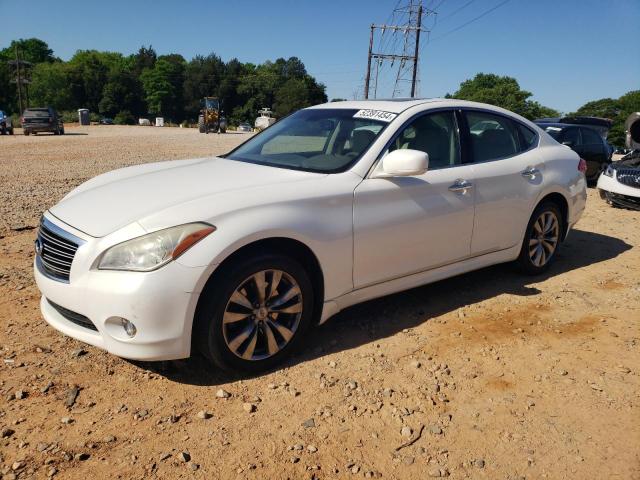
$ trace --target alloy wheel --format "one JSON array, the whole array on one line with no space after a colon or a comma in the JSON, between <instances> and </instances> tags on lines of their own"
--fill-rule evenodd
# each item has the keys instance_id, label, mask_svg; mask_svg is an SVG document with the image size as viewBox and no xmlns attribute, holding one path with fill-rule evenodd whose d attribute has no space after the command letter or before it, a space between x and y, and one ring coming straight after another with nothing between
<instances>
[{"instance_id":1,"label":"alloy wheel","mask_svg":"<svg viewBox=\"0 0 640 480\"><path fill-rule=\"evenodd\" d=\"M555 252L558 244L560 232L560 225L557 217L554 212L548 210L541 213L534 223L531 232L529 242L529 257L533 265L537 267L542 267L549 261Z\"/></svg>"},{"instance_id":2,"label":"alloy wheel","mask_svg":"<svg viewBox=\"0 0 640 480\"><path fill-rule=\"evenodd\" d=\"M303 301L301 288L292 276L282 270L270 269L257 272L246 279L237 287L227 302L222 321L224 339L229 350L238 357L252 361L263 360L273 356L279 352L291 341L299 326L303 311Z\"/></svg>"}]
</instances>

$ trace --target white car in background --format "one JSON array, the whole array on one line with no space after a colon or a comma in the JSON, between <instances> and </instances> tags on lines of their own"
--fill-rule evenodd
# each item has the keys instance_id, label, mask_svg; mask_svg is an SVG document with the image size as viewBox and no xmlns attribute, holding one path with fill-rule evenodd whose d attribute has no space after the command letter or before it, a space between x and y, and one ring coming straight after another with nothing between
<instances>
[{"instance_id":1,"label":"white car in background","mask_svg":"<svg viewBox=\"0 0 640 480\"><path fill-rule=\"evenodd\" d=\"M640 111L630 114L625 122L626 144L630 151L619 160L611 163L600 176L597 184L601 197L610 204L619 207L640 210Z\"/></svg>"},{"instance_id":2,"label":"white car in background","mask_svg":"<svg viewBox=\"0 0 640 480\"><path fill-rule=\"evenodd\" d=\"M584 210L586 198L585 162L526 119L502 109L469 101L437 100L356 101L325 104L298 111L220 157L146 164L113 171L84 183L44 213L36 243L35 278L42 293L41 308L45 319L61 332L125 358L152 360L184 358L199 349L217 367L249 371L268 369L288 355L309 335L309 329L350 305L502 262L516 261L527 273L541 273L550 266L560 245Z\"/></svg>"}]
</instances>

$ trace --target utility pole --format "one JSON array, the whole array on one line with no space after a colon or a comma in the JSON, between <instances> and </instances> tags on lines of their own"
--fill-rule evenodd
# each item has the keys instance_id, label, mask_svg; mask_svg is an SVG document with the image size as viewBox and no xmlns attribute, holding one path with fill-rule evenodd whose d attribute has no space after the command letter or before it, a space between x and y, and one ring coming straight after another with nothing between
<instances>
[{"instance_id":1,"label":"utility pole","mask_svg":"<svg viewBox=\"0 0 640 480\"><path fill-rule=\"evenodd\" d=\"M375 25L372 23L370 33L370 38L368 54L368 60L366 77L365 84L365 94L364 92L365 99L368 99L369 93L370 83L371 69L372 51L373 47L374 33Z\"/></svg>"},{"instance_id":2,"label":"utility pole","mask_svg":"<svg viewBox=\"0 0 640 480\"><path fill-rule=\"evenodd\" d=\"M416 35L415 48L413 62L413 68L411 90L411 98L415 98L416 88L416 80L418 67L419 45L421 28L423 7L420 3L418 10L418 13Z\"/></svg>"},{"instance_id":3,"label":"utility pole","mask_svg":"<svg viewBox=\"0 0 640 480\"><path fill-rule=\"evenodd\" d=\"M385 62L390 62L392 67L397 60L399 64L392 97L401 91L401 82L411 81L411 98L415 97L417 92L420 34L424 31L422 19L423 14L429 15L437 12L423 8L422 0L408 0L406 4L395 9L393 14L408 18L403 25L372 24L371 27L367 68L365 79L364 98L368 99L370 94L371 76L371 66L372 60L377 63L375 83L377 88L379 67ZM388 53L378 49L382 51L374 51L374 34L375 30L381 31L381 36L388 32L395 36L401 33L404 37L402 51ZM410 78L406 77L411 69Z\"/></svg>"},{"instance_id":4,"label":"utility pole","mask_svg":"<svg viewBox=\"0 0 640 480\"><path fill-rule=\"evenodd\" d=\"M15 60L7 62L15 68L15 78L11 82L16 84L20 115L24 110L24 109L29 107L28 85L31 81L27 78L26 69L31 66L31 63L20 59L17 43L14 47ZM26 104L23 105L23 96L22 94L23 84L25 89Z\"/></svg>"}]
</instances>

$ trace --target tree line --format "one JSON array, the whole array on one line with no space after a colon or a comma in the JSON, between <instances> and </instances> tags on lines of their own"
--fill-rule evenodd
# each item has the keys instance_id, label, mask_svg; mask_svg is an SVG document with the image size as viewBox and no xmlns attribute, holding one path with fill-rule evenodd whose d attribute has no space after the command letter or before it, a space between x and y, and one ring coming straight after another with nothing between
<instances>
[{"instance_id":1,"label":"tree line","mask_svg":"<svg viewBox=\"0 0 640 480\"><path fill-rule=\"evenodd\" d=\"M52 106L58 110L71 112L74 119L77 108L87 108L95 114L113 117L117 123L134 123L138 117L163 116L174 122L196 122L202 97L217 96L222 99L224 111L232 124L247 121L252 123L260 108L269 107L274 109L276 116L280 118L298 109L327 101L324 85L308 74L302 61L296 57L266 62L262 64L243 63L234 58L226 62L213 53L205 56L198 55L188 61L179 54L158 55L151 46L140 48L137 53L126 56L120 53L80 50L67 62L60 60L43 40L33 38L13 41L10 46L0 51L0 109L10 112L18 112L17 97L12 68L8 62L15 58L15 47L20 51L22 59L31 62L29 93L31 106ZM532 93L522 89L515 78L479 72L474 78L462 82L457 90L446 97L476 101L500 106L530 119L561 116L560 112L531 99ZM616 99L605 98L588 102L577 110L567 114L603 117L614 120L608 141L617 146L624 146L624 122L629 114L640 110L640 90L634 90Z\"/></svg>"},{"instance_id":2,"label":"tree line","mask_svg":"<svg viewBox=\"0 0 640 480\"><path fill-rule=\"evenodd\" d=\"M14 76L12 66L7 62L14 60L16 45L22 59L32 64L28 71L30 82L28 89L31 106L52 106L57 110L74 112L79 108L87 108L92 112L114 118L117 123L134 123L138 117L161 116L176 123L184 121L196 122L203 97L216 96L222 100L222 107L232 124L247 121L253 123L259 109L265 107L273 108L277 117L281 117L301 108L327 101L325 86L308 74L302 61L296 57L266 62L262 64L243 63L234 58L226 62L213 53L206 56L198 55L188 61L180 54L159 55L151 46L140 48L137 53L126 56L121 53L79 49L69 61L60 60L43 40L32 38L13 41L9 47L0 51L0 109L10 112L18 111L16 84L11 82Z\"/></svg>"}]
</instances>

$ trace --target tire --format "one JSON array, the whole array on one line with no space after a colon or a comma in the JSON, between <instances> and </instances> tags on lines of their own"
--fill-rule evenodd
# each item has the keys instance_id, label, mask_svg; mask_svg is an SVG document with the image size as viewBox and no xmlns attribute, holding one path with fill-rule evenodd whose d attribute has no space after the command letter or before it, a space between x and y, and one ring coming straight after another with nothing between
<instances>
[{"instance_id":1,"label":"tire","mask_svg":"<svg viewBox=\"0 0 640 480\"><path fill-rule=\"evenodd\" d=\"M14 135L14 131L13 126L10 130L9 128L9 135Z\"/></svg>"},{"instance_id":2,"label":"tire","mask_svg":"<svg viewBox=\"0 0 640 480\"><path fill-rule=\"evenodd\" d=\"M61 127L60 131L60 135L64 135L65 133L64 127Z\"/></svg>"},{"instance_id":3,"label":"tire","mask_svg":"<svg viewBox=\"0 0 640 480\"><path fill-rule=\"evenodd\" d=\"M554 260L561 243L562 236L565 229L565 221L557 204L552 202L544 202L535 209L527 226L517 264L523 272L532 275L540 274L547 270Z\"/></svg>"},{"instance_id":4,"label":"tire","mask_svg":"<svg viewBox=\"0 0 640 480\"><path fill-rule=\"evenodd\" d=\"M300 346L312 324L314 305L314 294L312 284L308 274L298 262L286 256L278 254L262 254L233 262L218 273L203 292L195 315L193 332L194 346L217 367L230 371L254 373L270 369L281 362ZM258 280L263 273L264 294L267 300L262 302L263 307L255 308L258 303ZM233 301L232 296L249 305L248 300L254 307L249 308ZM293 312L275 313L286 308ZM275 272L281 272L278 282ZM279 299L284 301L274 308ZM277 281L276 290L271 289Z\"/></svg>"},{"instance_id":5,"label":"tire","mask_svg":"<svg viewBox=\"0 0 640 480\"><path fill-rule=\"evenodd\" d=\"M54 135L59 135L60 133L59 129L55 129L53 132Z\"/></svg>"},{"instance_id":6,"label":"tire","mask_svg":"<svg viewBox=\"0 0 640 480\"><path fill-rule=\"evenodd\" d=\"M23 130L23 134L26 136L29 136L30 134L31 133L27 130Z\"/></svg>"},{"instance_id":7,"label":"tire","mask_svg":"<svg viewBox=\"0 0 640 480\"><path fill-rule=\"evenodd\" d=\"M199 133L206 133L206 127L204 122L204 118L201 116L199 116L198 121L198 127Z\"/></svg>"}]
</instances>

